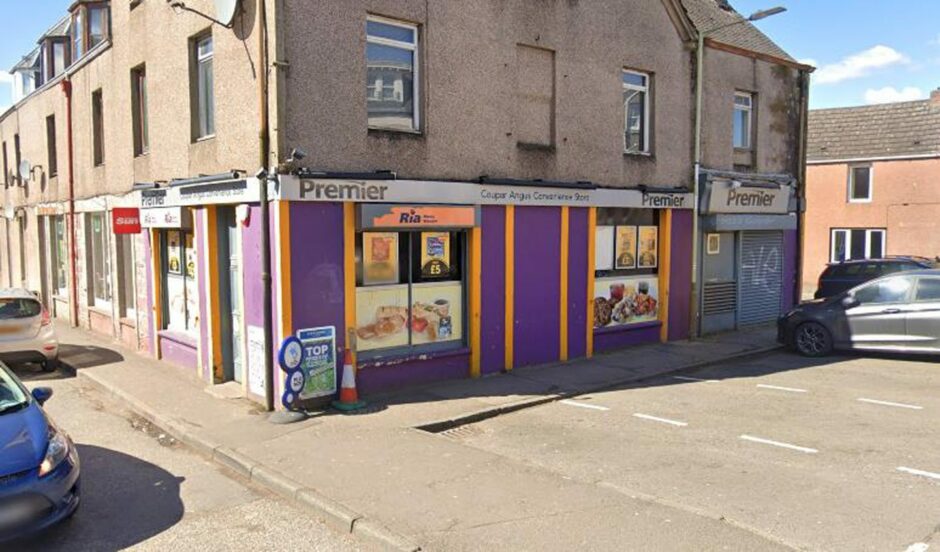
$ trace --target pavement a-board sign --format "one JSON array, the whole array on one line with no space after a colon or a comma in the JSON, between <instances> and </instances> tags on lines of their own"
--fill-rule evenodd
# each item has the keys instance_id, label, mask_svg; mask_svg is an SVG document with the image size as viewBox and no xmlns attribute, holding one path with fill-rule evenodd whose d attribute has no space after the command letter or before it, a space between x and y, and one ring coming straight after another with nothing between
<instances>
[{"instance_id":1,"label":"pavement a-board sign","mask_svg":"<svg viewBox=\"0 0 940 552\"><path fill-rule=\"evenodd\" d=\"M336 330L334 326L298 330L297 336L302 344L304 351L302 369L306 378L306 383L300 395L301 399L305 400L320 397L336 395L337 389L337 375L336 364L337 360L336 345Z\"/></svg>"}]
</instances>

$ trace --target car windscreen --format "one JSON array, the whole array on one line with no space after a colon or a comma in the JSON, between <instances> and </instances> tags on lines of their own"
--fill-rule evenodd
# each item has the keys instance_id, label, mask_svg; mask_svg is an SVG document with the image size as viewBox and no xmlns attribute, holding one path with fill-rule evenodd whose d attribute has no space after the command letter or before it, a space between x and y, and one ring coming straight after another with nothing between
<instances>
[{"instance_id":1,"label":"car windscreen","mask_svg":"<svg viewBox=\"0 0 940 552\"><path fill-rule=\"evenodd\" d=\"M30 318L35 317L40 315L42 310L41 304L35 299L23 298L0 298L0 321L5 320Z\"/></svg>"},{"instance_id":2,"label":"car windscreen","mask_svg":"<svg viewBox=\"0 0 940 552\"><path fill-rule=\"evenodd\" d=\"M14 380L14 376L4 367L0 365L0 415L19 409L27 404L28 401L27 396L24 392L22 387Z\"/></svg>"}]
</instances>

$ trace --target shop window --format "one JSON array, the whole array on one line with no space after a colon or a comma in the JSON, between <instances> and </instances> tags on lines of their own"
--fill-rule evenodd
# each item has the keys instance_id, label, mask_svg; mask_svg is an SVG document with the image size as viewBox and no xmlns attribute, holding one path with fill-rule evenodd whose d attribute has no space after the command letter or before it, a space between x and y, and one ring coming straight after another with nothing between
<instances>
[{"instance_id":1,"label":"shop window","mask_svg":"<svg viewBox=\"0 0 940 552\"><path fill-rule=\"evenodd\" d=\"M51 251L53 275L53 286L54 294L58 296L67 296L68 292L67 265L68 254L66 236L66 221L64 216L59 215L52 218L51 223L52 244Z\"/></svg>"},{"instance_id":2,"label":"shop window","mask_svg":"<svg viewBox=\"0 0 940 552\"><path fill-rule=\"evenodd\" d=\"M830 262L835 263L850 260L875 259L884 258L886 246L886 229L834 229L831 232L831 245Z\"/></svg>"},{"instance_id":3,"label":"shop window","mask_svg":"<svg viewBox=\"0 0 940 552\"><path fill-rule=\"evenodd\" d=\"M650 152L649 143L650 102L649 94L650 88L650 76L645 73L624 70L623 76L624 115L625 119L625 153L646 153Z\"/></svg>"},{"instance_id":4,"label":"shop window","mask_svg":"<svg viewBox=\"0 0 940 552\"><path fill-rule=\"evenodd\" d=\"M196 268L196 249L192 232L183 230L164 230L161 237L162 253L162 269L164 288L163 299L164 329L189 333L197 332L198 302L198 294Z\"/></svg>"},{"instance_id":5,"label":"shop window","mask_svg":"<svg viewBox=\"0 0 940 552\"><path fill-rule=\"evenodd\" d=\"M110 229L107 223L108 218L104 212L97 212L87 214L86 239L88 245L89 269L89 294L93 305L100 308L110 308L111 298L110 257L109 253L110 247L109 239Z\"/></svg>"},{"instance_id":6,"label":"shop window","mask_svg":"<svg viewBox=\"0 0 940 552\"><path fill-rule=\"evenodd\" d=\"M127 234L116 235L116 250L118 262L118 281L119 313L122 318L135 319L136 313L135 260L133 235Z\"/></svg>"},{"instance_id":7,"label":"shop window","mask_svg":"<svg viewBox=\"0 0 940 552\"><path fill-rule=\"evenodd\" d=\"M414 131L419 130L418 87L418 28L414 25L392 20L370 17L366 21L367 103L369 127L393 130Z\"/></svg>"},{"instance_id":8,"label":"shop window","mask_svg":"<svg viewBox=\"0 0 940 552\"><path fill-rule=\"evenodd\" d=\"M357 234L356 243L357 273L356 307L357 321L357 350L361 352L416 351L429 351L459 347L465 343L466 272L464 268L466 233L450 231L421 231L401 232L365 231Z\"/></svg>"},{"instance_id":9,"label":"shop window","mask_svg":"<svg viewBox=\"0 0 940 552\"><path fill-rule=\"evenodd\" d=\"M659 320L659 299L660 295L658 274L660 262L659 255L659 213L655 210L608 208L599 208L597 212L597 224L595 234L595 271L594 328L604 328Z\"/></svg>"}]
</instances>

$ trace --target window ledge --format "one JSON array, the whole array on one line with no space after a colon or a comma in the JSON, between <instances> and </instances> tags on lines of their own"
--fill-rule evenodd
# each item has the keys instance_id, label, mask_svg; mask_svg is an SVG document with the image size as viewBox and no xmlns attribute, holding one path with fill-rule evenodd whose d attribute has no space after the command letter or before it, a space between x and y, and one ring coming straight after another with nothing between
<instances>
[{"instance_id":1,"label":"window ledge","mask_svg":"<svg viewBox=\"0 0 940 552\"><path fill-rule=\"evenodd\" d=\"M749 154L753 152L753 149L750 147L744 147L746 148L738 147L733 147L734 153L743 154Z\"/></svg>"},{"instance_id":2,"label":"window ledge","mask_svg":"<svg viewBox=\"0 0 940 552\"><path fill-rule=\"evenodd\" d=\"M530 151L550 153L556 153L556 146L552 144L541 144L525 142L517 142L517 148L524 151Z\"/></svg>"},{"instance_id":3,"label":"window ledge","mask_svg":"<svg viewBox=\"0 0 940 552\"><path fill-rule=\"evenodd\" d=\"M644 159L652 159L655 157L652 152L627 151L624 151L623 155L627 158Z\"/></svg>"},{"instance_id":4,"label":"window ledge","mask_svg":"<svg viewBox=\"0 0 940 552\"><path fill-rule=\"evenodd\" d=\"M112 317L112 313L110 309L110 304L106 307L101 305L88 305L88 311L99 315L108 317Z\"/></svg>"},{"instance_id":5,"label":"window ledge","mask_svg":"<svg viewBox=\"0 0 940 552\"><path fill-rule=\"evenodd\" d=\"M594 334L607 334L618 333L626 331L646 329L658 327L662 326L662 321L658 320L642 322L631 324L625 324L600 328L594 328Z\"/></svg>"},{"instance_id":6,"label":"window ledge","mask_svg":"<svg viewBox=\"0 0 940 552\"><path fill-rule=\"evenodd\" d=\"M421 352L402 352L398 354L390 354L386 356L378 356L360 360L358 369L378 368L397 365L412 362L420 362L438 359L467 356L471 353L470 349L461 345L459 348L419 353Z\"/></svg>"},{"instance_id":7,"label":"window ledge","mask_svg":"<svg viewBox=\"0 0 940 552\"><path fill-rule=\"evenodd\" d=\"M216 138L216 134L212 134L200 137L198 137L192 142L195 144L206 142L212 140Z\"/></svg>"},{"instance_id":8,"label":"window ledge","mask_svg":"<svg viewBox=\"0 0 940 552\"><path fill-rule=\"evenodd\" d=\"M424 136L423 132L419 130L400 129L387 127L382 127L368 126L368 134L377 136L386 135L398 135L408 137L414 137L416 138Z\"/></svg>"}]
</instances>

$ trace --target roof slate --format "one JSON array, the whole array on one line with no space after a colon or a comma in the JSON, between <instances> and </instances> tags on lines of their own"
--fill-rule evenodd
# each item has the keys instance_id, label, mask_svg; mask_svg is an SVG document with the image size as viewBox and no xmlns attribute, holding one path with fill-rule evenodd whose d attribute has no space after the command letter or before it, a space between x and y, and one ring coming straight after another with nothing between
<instances>
[{"instance_id":1,"label":"roof slate","mask_svg":"<svg viewBox=\"0 0 940 552\"><path fill-rule=\"evenodd\" d=\"M709 38L719 42L758 53L772 56L795 62L793 58L751 23L747 22L724 28L709 34ZM735 11L726 0L680 0L689 18L697 30L706 32L710 29L745 19L742 15Z\"/></svg>"},{"instance_id":2,"label":"roof slate","mask_svg":"<svg viewBox=\"0 0 940 552\"><path fill-rule=\"evenodd\" d=\"M934 99L866 106L815 110L809 112L807 157L809 161L843 160L933 154L940 154L940 103Z\"/></svg>"}]
</instances>

